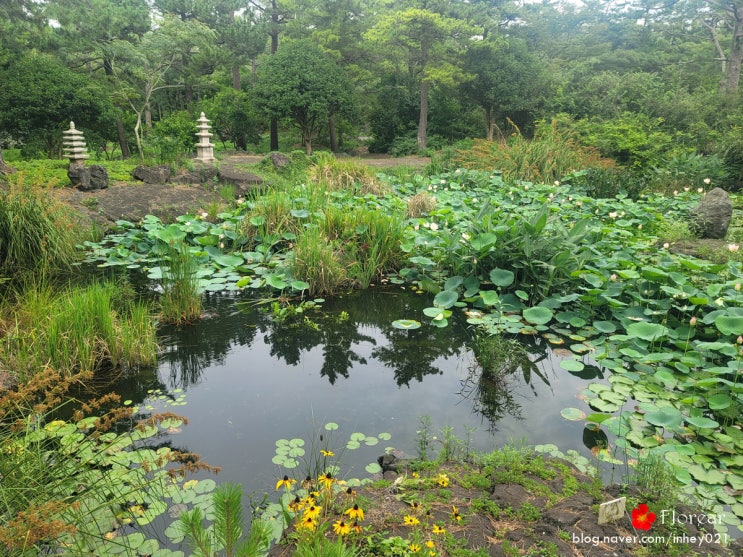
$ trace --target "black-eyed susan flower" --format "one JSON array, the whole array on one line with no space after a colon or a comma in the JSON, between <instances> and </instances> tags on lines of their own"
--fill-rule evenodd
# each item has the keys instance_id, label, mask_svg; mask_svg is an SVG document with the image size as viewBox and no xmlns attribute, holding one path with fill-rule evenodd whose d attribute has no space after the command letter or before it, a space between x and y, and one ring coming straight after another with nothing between
<instances>
[{"instance_id":1,"label":"black-eyed susan flower","mask_svg":"<svg viewBox=\"0 0 743 557\"><path fill-rule=\"evenodd\" d=\"M302 507L302 501L298 495L289 503L288 507L291 512L297 513Z\"/></svg>"},{"instance_id":2,"label":"black-eyed susan flower","mask_svg":"<svg viewBox=\"0 0 743 557\"><path fill-rule=\"evenodd\" d=\"M420 474L417 472L413 472L412 475L412 477L418 479L416 478L420 478Z\"/></svg>"},{"instance_id":3,"label":"black-eyed susan flower","mask_svg":"<svg viewBox=\"0 0 743 557\"><path fill-rule=\"evenodd\" d=\"M439 474L437 478L437 484L441 487L446 487L448 486L450 482L449 477L445 474Z\"/></svg>"},{"instance_id":4,"label":"black-eyed susan flower","mask_svg":"<svg viewBox=\"0 0 743 557\"><path fill-rule=\"evenodd\" d=\"M347 509L343 514L348 514L350 519L354 519L358 521L364 521L364 511L357 504L353 504L355 505L351 508Z\"/></svg>"},{"instance_id":5,"label":"black-eyed susan flower","mask_svg":"<svg viewBox=\"0 0 743 557\"><path fill-rule=\"evenodd\" d=\"M424 545L428 548L431 549L432 549L435 547L435 543L431 540L427 540Z\"/></svg>"},{"instance_id":6,"label":"black-eyed susan flower","mask_svg":"<svg viewBox=\"0 0 743 557\"><path fill-rule=\"evenodd\" d=\"M404 524L407 525L412 526L416 525L420 523L419 519L413 516L409 515L405 515L404 518Z\"/></svg>"},{"instance_id":7,"label":"black-eyed susan flower","mask_svg":"<svg viewBox=\"0 0 743 557\"><path fill-rule=\"evenodd\" d=\"M326 489L330 489L335 480L330 472L326 472L321 474L318 481L321 486Z\"/></svg>"},{"instance_id":8,"label":"black-eyed susan flower","mask_svg":"<svg viewBox=\"0 0 743 557\"><path fill-rule=\"evenodd\" d=\"M351 530L356 533L360 534L362 531L362 527L357 523L359 522L355 521L351 524Z\"/></svg>"},{"instance_id":9,"label":"black-eyed susan flower","mask_svg":"<svg viewBox=\"0 0 743 557\"><path fill-rule=\"evenodd\" d=\"M331 451L321 449L320 451L323 457L332 457L336 455Z\"/></svg>"},{"instance_id":10,"label":"black-eyed susan flower","mask_svg":"<svg viewBox=\"0 0 743 557\"><path fill-rule=\"evenodd\" d=\"M457 508L457 507L452 505L452 520L459 522L463 519L459 512Z\"/></svg>"},{"instance_id":11,"label":"black-eyed susan flower","mask_svg":"<svg viewBox=\"0 0 743 557\"><path fill-rule=\"evenodd\" d=\"M411 543L409 546L409 551L412 553L417 553L421 550L421 546L419 544L415 543Z\"/></svg>"},{"instance_id":12,"label":"black-eyed susan flower","mask_svg":"<svg viewBox=\"0 0 743 557\"><path fill-rule=\"evenodd\" d=\"M357 493L352 487L348 487L345 492L348 497L354 497L358 494Z\"/></svg>"},{"instance_id":13,"label":"black-eyed susan flower","mask_svg":"<svg viewBox=\"0 0 743 557\"><path fill-rule=\"evenodd\" d=\"M298 528L308 529L306 530L314 531L316 527L316 521L314 517L305 515L302 518Z\"/></svg>"},{"instance_id":14,"label":"black-eyed susan flower","mask_svg":"<svg viewBox=\"0 0 743 557\"><path fill-rule=\"evenodd\" d=\"M301 487L308 490L312 488L314 484L313 479L309 476L308 476L301 482Z\"/></svg>"},{"instance_id":15,"label":"black-eyed susan flower","mask_svg":"<svg viewBox=\"0 0 743 557\"><path fill-rule=\"evenodd\" d=\"M417 513L421 511L422 509L421 505L419 502L415 501L413 501L410 505L413 511Z\"/></svg>"},{"instance_id":16,"label":"black-eyed susan flower","mask_svg":"<svg viewBox=\"0 0 743 557\"><path fill-rule=\"evenodd\" d=\"M316 505L311 505L307 507L306 507L303 514L304 517L310 516L314 518L316 518L320 515L321 509L321 507Z\"/></svg>"},{"instance_id":17,"label":"black-eyed susan flower","mask_svg":"<svg viewBox=\"0 0 743 557\"><path fill-rule=\"evenodd\" d=\"M292 485L296 483L296 480L290 478L286 475L284 475L284 477L277 482L276 486L276 490L279 490L282 486L286 488L287 491L291 491Z\"/></svg>"},{"instance_id":18,"label":"black-eyed susan flower","mask_svg":"<svg viewBox=\"0 0 743 557\"><path fill-rule=\"evenodd\" d=\"M438 525L434 525L432 529L432 532L435 534L444 534L446 533L446 529Z\"/></svg>"},{"instance_id":19,"label":"black-eyed susan flower","mask_svg":"<svg viewBox=\"0 0 743 557\"><path fill-rule=\"evenodd\" d=\"M333 524L333 529L336 535L342 536L348 534L351 530L351 526L340 519Z\"/></svg>"}]
</instances>

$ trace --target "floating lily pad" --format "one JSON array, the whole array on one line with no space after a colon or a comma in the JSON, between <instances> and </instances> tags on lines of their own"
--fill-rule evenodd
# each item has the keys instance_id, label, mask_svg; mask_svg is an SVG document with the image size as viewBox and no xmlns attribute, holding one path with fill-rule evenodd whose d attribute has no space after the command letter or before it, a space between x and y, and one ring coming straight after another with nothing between
<instances>
[{"instance_id":1,"label":"floating lily pad","mask_svg":"<svg viewBox=\"0 0 743 557\"><path fill-rule=\"evenodd\" d=\"M569 407L561 410L560 415L567 420L572 421L578 421L583 420L586 416L585 412L584 412L579 409L573 407Z\"/></svg>"},{"instance_id":2,"label":"floating lily pad","mask_svg":"<svg viewBox=\"0 0 743 557\"><path fill-rule=\"evenodd\" d=\"M419 321L408 319L400 319L392 322L392 326L395 328L405 330L410 330L417 329L421 327L421 323Z\"/></svg>"}]
</instances>

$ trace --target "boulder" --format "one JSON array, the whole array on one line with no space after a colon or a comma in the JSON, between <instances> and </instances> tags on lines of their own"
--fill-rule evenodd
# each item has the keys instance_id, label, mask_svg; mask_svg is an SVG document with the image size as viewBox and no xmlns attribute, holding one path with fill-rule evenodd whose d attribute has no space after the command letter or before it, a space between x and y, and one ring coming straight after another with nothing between
<instances>
[{"instance_id":1,"label":"boulder","mask_svg":"<svg viewBox=\"0 0 743 557\"><path fill-rule=\"evenodd\" d=\"M726 235L731 219L733 206L728 193L724 190L720 188L715 188L704 195L698 204L690 210L689 216L692 229L698 237L702 238L719 239L724 239Z\"/></svg>"},{"instance_id":2,"label":"boulder","mask_svg":"<svg viewBox=\"0 0 743 557\"><path fill-rule=\"evenodd\" d=\"M90 179L90 190L98 190L108 188L109 184L109 177L106 167L99 165L89 165Z\"/></svg>"},{"instance_id":3,"label":"boulder","mask_svg":"<svg viewBox=\"0 0 743 557\"><path fill-rule=\"evenodd\" d=\"M90 191L90 169L84 164L70 164L67 171L67 175L72 185L82 191Z\"/></svg>"},{"instance_id":4,"label":"boulder","mask_svg":"<svg viewBox=\"0 0 743 557\"><path fill-rule=\"evenodd\" d=\"M168 182L172 174L170 167L168 165L146 166L141 165L136 167L132 173L132 175L135 179L140 180L147 184L164 184Z\"/></svg>"},{"instance_id":5,"label":"boulder","mask_svg":"<svg viewBox=\"0 0 743 557\"><path fill-rule=\"evenodd\" d=\"M193 170L176 176L171 179L171 181L180 184L213 184L216 177L218 176L219 172L216 167L208 164L197 164Z\"/></svg>"},{"instance_id":6,"label":"boulder","mask_svg":"<svg viewBox=\"0 0 743 557\"><path fill-rule=\"evenodd\" d=\"M251 188L262 184L262 178L254 174L236 169L232 167L225 166L220 169L219 176L219 182L222 184L231 185L234 187L236 196L241 196L246 194Z\"/></svg>"},{"instance_id":7,"label":"boulder","mask_svg":"<svg viewBox=\"0 0 743 557\"><path fill-rule=\"evenodd\" d=\"M268 156L271 161L275 169L279 169L287 165L291 162L289 158L285 154L277 152L273 152Z\"/></svg>"}]
</instances>

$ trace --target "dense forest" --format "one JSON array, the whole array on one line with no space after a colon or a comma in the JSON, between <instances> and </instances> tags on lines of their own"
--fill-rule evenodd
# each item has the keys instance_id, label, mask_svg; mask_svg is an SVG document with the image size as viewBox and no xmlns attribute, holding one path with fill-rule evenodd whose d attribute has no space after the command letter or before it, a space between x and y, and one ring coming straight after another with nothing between
<instances>
[{"instance_id":1,"label":"dense forest","mask_svg":"<svg viewBox=\"0 0 743 557\"><path fill-rule=\"evenodd\" d=\"M165 158L191 140L196 115L203 110L212 121L218 139L239 149L261 151L296 148L354 152L362 148L395 155L429 152L475 138L491 140L533 134L541 122L556 122L622 166L647 170L675 161L676 166L704 164L717 181L736 189L743 166L742 118L739 87L743 46L743 0L516 1L434 0L396 2L369 0L0 0L0 148L19 149L21 157L60 156L62 131L73 119L100 156Z\"/></svg>"}]
</instances>

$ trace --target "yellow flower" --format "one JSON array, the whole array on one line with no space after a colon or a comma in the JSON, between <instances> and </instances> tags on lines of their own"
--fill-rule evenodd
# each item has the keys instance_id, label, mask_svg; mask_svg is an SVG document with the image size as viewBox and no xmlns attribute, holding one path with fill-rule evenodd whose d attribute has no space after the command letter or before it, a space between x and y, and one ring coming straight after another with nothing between
<instances>
[{"instance_id":1,"label":"yellow flower","mask_svg":"<svg viewBox=\"0 0 743 557\"><path fill-rule=\"evenodd\" d=\"M329 489L335 480L330 472L324 472L318 479L319 484L323 486L325 489Z\"/></svg>"},{"instance_id":2,"label":"yellow flower","mask_svg":"<svg viewBox=\"0 0 743 557\"><path fill-rule=\"evenodd\" d=\"M309 517L316 518L320 515L321 509L321 507L314 505L312 505L307 507L304 511L303 517Z\"/></svg>"},{"instance_id":3,"label":"yellow flower","mask_svg":"<svg viewBox=\"0 0 743 557\"><path fill-rule=\"evenodd\" d=\"M302 519L300 525L299 523L298 528L303 528L311 531L315 531L316 523L312 516L308 516L305 514Z\"/></svg>"},{"instance_id":4,"label":"yellow flower","mask_svg":"<svg viewBox=\"0 0 743 557\"><path fill-rule=\"evenodd\" d=\"M421 546L415 543L411 543L409 547L410 552L412 553L416 553L420 551L421 550Z\"/></svg>"},{"instance_id":5,"label":"yellow flower","mask_svg":"<svg viewBox=\"0 0 743 557\"><path fill-rule=\"evenodd\" d=\"M348 487L345 493L347 493L345 494L350 497L354 497L358 494L357 493L352 487Z\"/></svg>"},{"instance_id":6,"label":"yellow flower","mask_svg":"<svg viewBox=\"0 0 743 557\"><path fill-rule=\"evenodd\" d=\"M331 451L323 450L321 449L320 451L323 457L332 457L336 455Z\"/></svg>"},{"instance_id":7,"label":"yellow flower","mask_svg":"<svg viewBox=\"0 0 743 557\"><path fill-rule=\"evenodd\" d=\"M355 520L351 526L351 529L356 533L360 533L362 532L362 528Z\"/></svg>"},{"instance_id":8,"label":"yellow flower","mask_svg":"<svg viewBox=\"0 0 743 557\"><path fill-rule=\"evenodd\" d=\"M286 488L287 491L290 491L293 484L297 482L295 481L297 480L291 479L286 475L284 475L283 479L279 480L276 485L276 490L279 490L282 486Z\"/></svg>"},{"instance_id":9,"label":"yellow flower","mask_svg":"<svg viewBox=\"0 0 743 557\"><path fill-rule=\"evenodd\" d=\"M445 528L441 527L437 525L434 525L432 529L432 532L435 534L443 534L446 532Z\"/></svg>"},{"instance_id":10,"label":"yellow flower","mask_svg":"<svg viewBox=\"0 0 743 557\"><path fill-rule=\"evenodd\" d=\"M458 522L462 520L462 518L458 511L457 507L452 505L452 518L453 520Z\"/></svg>"},{"instance_id":11,"label":"yellow flower","mask_svg":"<svg viewBox=\"0 0 743 557\"><path fill-rule=\"evenodd\" d=\"M342 536L348 534L351 530L351 526L347 524L342 520L339 520L334 523L333 528L336 535Z\"/></svg>"},{"instance_id":12,"label":"yellow flower","mask_svg":"<svg viewBox=\"0 0 743 557\"><path fill-rule=\"evenodd\" d=\"M419 502L415 501L411 503L411 506L414 512L418 513L421 509L421 506Z\"/></svg>"},{"instance_id":13,"label":"yellow flower","mask_svg":"<svg viewBox=\"0 0 743 557\"><path fill-rule=\"evenodd\" d=\"M344 513L349 515L349 518L358 520L359 521L364 521L364 511L356 504L351 508L347 509Z\"/></svg>"},{"instance_id":14,"label":"yellow flower","mask_svg":"<svg viewBox=\"0 0 743 557\"><path fill-rule=\"evenodd\" d=\"M439 474L438 479L437 477L437 482L440 487L446 487L449 485L450 481L447 475L445 474Z\"/></svg>"},{"instance_id":15,"label":"yellow flower","mask_svg":"<svg viewBox=\"0 0 743 557\"><path fill-rule=\"evenodd\" d=\"M404 518L404 524L407 525L416 525L420 523L420 521L416 517L409 515L405 515Z\"/></svg>"},{"instance_id":16,"label":"yellow flower","mask_svg":"<svg viewBox=\"0 0 743 557\"><path fill-rule=\"evenodd\" d=\"M412 475L413 478L420 478L420 474L417 472L413 472Z\"/></svg>"},{"instance_id":17,"label":"yellow flower","mask_svg":"<svg viewBox=\"0 0 743 557\"><path fill-rule=\"evenodd\" d=\"M296 513L301 509L303 505L301 500L298 495L297 495L294 500L293 500L288 504L289 508L292 512Z\"/></svg>"}]
</instances>

